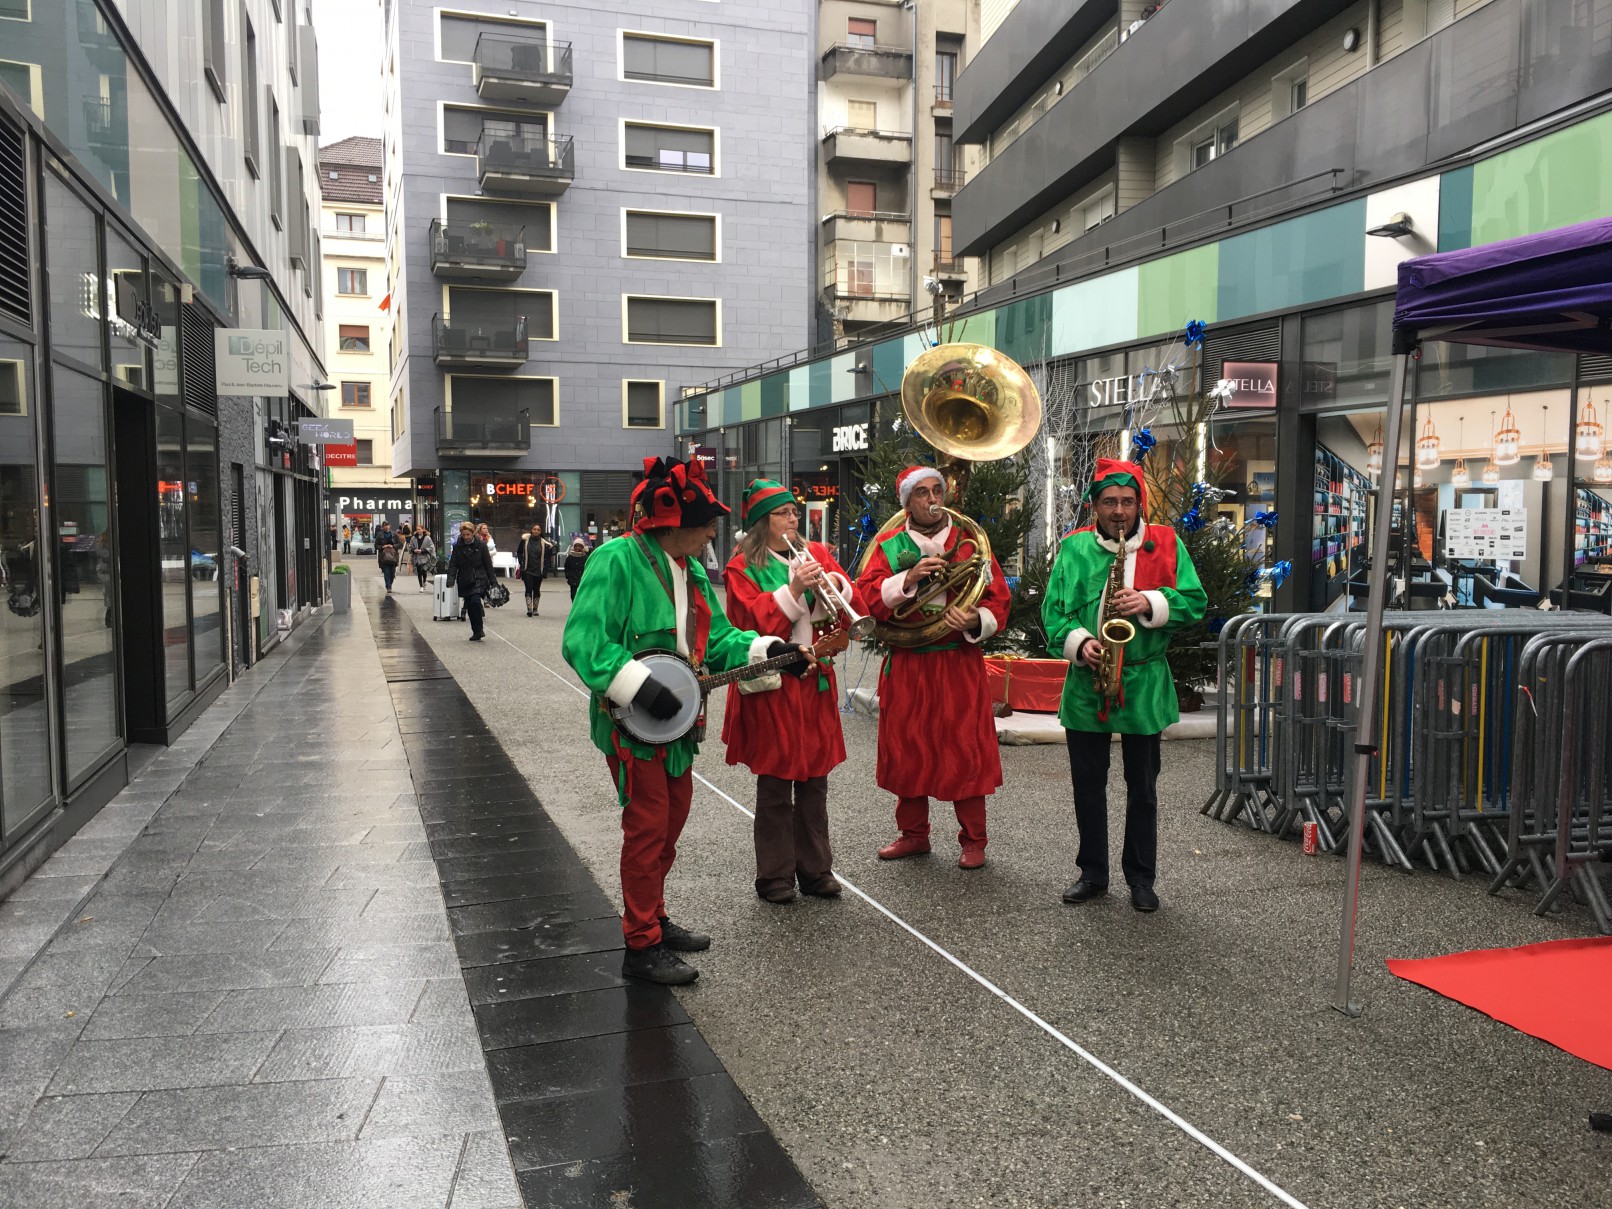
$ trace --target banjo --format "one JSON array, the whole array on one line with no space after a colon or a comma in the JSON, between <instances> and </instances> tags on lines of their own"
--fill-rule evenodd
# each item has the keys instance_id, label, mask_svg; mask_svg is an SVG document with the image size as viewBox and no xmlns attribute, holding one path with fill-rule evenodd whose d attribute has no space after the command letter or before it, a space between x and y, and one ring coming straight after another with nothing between
<instances>
[{"instance_id":1,"label":"banjo","mask_svg":"<svg viewBox=\"0 0 1612 1209\"><path fill-rule=\"evenodd\" d=\"M686 658L674 651L652 650L639 653L635 658L652 669L656 676L678 699L679 709L671 718L659 719L635 705L610 705L609 715L628 737L640 743L662 746L682 738L694 729L702 713L706 694L719 687L776 671L800 658L800 651L794 645L785 655L711 675L700 676ZM850 635L836 627L810 648L813 658L822 659L847 650Z\"/></svg>"}]
</instances>

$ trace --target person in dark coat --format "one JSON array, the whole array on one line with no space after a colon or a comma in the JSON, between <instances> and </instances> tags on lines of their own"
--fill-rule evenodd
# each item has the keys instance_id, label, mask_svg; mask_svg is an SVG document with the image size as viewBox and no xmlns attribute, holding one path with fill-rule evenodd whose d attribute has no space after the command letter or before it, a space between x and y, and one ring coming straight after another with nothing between
<instances>
[{"instance_id":1,"label":"person in dark coat","mask_svg":"<svg viewBox=\"0 0 1612 1209\"><path fill-rule=\"evenodd\" d=\"M575 599L589 552L586 541L578 535L573 540L567 554L565 569L565 575L569 586L571 599Z\"/></svg>"},{"instance_id":2,"label":"person in dark coat","mask_svg":"<svg viewBox=\"0 0 1612 1209\"><path fill-rule=\"evenodd\" d=\"M471 641L480 641L484 636L484 610L483 599L495 582L495 572L490 552L485 544L477 538L474 527L468 521L460 526L460 540L454 545L448 572L455 580L458 591L472 626Z\"/></svg>"},{"instance_id":3,"label":"person in dark coat","mask_svg":"<svg viewBox=\"0 0 1612 1209\"><path fill-rule=\"evenodd\" d=\"M402 544L396 533L393 532L388 522L383 521L375 537L374 545L378 564L383 576L387 593L391 594L396 571L401 561Z\"/></svg>"}]
</instances>

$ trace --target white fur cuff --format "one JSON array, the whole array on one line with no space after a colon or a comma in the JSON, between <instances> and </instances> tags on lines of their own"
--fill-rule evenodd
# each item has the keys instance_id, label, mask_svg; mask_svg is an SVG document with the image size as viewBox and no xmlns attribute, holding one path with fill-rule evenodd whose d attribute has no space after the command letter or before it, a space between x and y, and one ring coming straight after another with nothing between
<instances>
[{"instance_id":1,"label":"white fur cuff","mask_svg":"<svg viewBox=\"0 0 1612 1209\"><path fill-rule=\"evenodd\" d=\"M1074 664L1083 664L1084 662L1080 657L1080 651L1085 642L1095 637L1091 632L1078 626L1067 637L1063 647L1063 655L1066 660Z\"/></svg>"},{"instance_id":2,"label":"white fur cuff","mask_svg":"<svg viewBox=\"0 0 1612 1209\"><path fill-rule=\"evenodd\" d=\"M782 640L770 635L758 635L750 645L748 659L749 664L765 662L768 657L767 651L771 644Z\"/></svg>"},{"instance_id":3,"label":"white fur cuff","mask_svg":"<svg viewBox=\"0 0 1612 1209\"><path fill-rule=\"evenodd\" d=\"M991 611L981 608L978 613L980 630L978 636L964 633L964 638L969 642L978 644L987 640L998 632L998 625L995 615Z\"/></svg>"},{"instance_id":4,"label":"white fur cuff","mask_svg":"<svg viewBox=\"0 0 1612 1209\"><path fill-rule=\"evenodd\" d=\"M771 595L780 611L792 622L799 620L806 615L807 610L803 599L799 600L795 598L786 584L773 591Z\"/></svg>"},{"instance_id":5,"label":"white fur cuff","mask_svg":"<svg viewBox=\"0 0 1612 1209\"><path fill-rule=\"evenodd\" d=\"M1155 629L1163 627L1168 620L1170 612L1167 598L1159 590L1145 590L1140 593L1151 605L1151 617L1140 616L1135 619L1144 628Z\"/></svg>"},{"instance_id":6,"label":"white fur cuff","mask_svg":"<svg viewBox=\"0 0 1612 1209\"><path fill-rule=\"evenodd\" d=\"M911 599L914 594L906 591L903 586L906 578L906 571L899 571L894 573L883 581L881 588L881 596L886 607L893 609L897 607L905 600Z\"/></svg>"},{"instance_id":7,"label":"white fur cuff","mask_svg":"<svg viewBox=\"0 0 1612 1209\"><path fill-rule=\"evenodd\" d=\"M636 694L650 676L649 667L635 659L630 659L618 671L606 689L605 696L620 707L631 704Z\"/></svg>"}]
</instances>

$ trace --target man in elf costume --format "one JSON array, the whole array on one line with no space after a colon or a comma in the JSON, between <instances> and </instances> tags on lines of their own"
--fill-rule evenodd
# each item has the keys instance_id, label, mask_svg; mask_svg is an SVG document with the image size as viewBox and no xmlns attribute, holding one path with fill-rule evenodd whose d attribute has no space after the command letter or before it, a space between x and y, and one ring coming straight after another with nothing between
<instances>
[{"instance_id":1,"label":"man in elf costume","mask_svg":"<svg viewBox=\"0 0 1612 1209\"><path fill-rule=\"evenodd\" d=\"M691 804L691 765L698 748L695 733L659 747L635 743L616 728L607 712L610 703L637 706L659 720L672 717L679 710L676 697L635 654L654 649L674 649L696 666L721 671L786 652L788 643L735 628L718 605L698 555L714 536L718 518L729 512L709 488L702 464L645 458L645 479L632 492L632 532L600 546L590 557L563 633L562 655L593 695L589 705L592 740L606 757L623 809L621 862L625 975L674 986L692 982L699 974L677 954L707 950L711 937L674 924L664 910L664 887Z\"/></svg>"},{"instance_id":2,"label":"man in elf costume","mask_svg":"<svg viewBox=\"0 0 1612 1209\"><path fill-rule=\"evenodd\" d=\"M952 800L959 823L960 868L975 869L984 866L987 839L985 797L1002 784L1000 759L981 645L1006 623L1011 596L999 565L992 559L988 586L977 608L961 610L943 595L927 607L946 621L950 635L924 648L892 648L881 672L876 780L880 787L897 795L896 820L900 835L878 852L880 859L893 860L930 852L929 797ZM954 529L945 511L946 484L940 472L931 466L908 466L897 478L898 495L907 514L904 527L878 543L856 585L876 621L891 622L895 609L917 594L925 578L974 553L973 543Z\"/></svg>"},{"instance_id":3,"label":"man in elf costume","mask_svg":"<svg viewBox=\"0 0 1612 1209\"><path fill-rule=\"evenodd\" d=\"M1119 733L1128 796L1122 867L1136 911L1151 912L1159 906L1153 886L1156 866L1157 779L1161 760L1161 732L1180 715L1166 655L1169 633L1202 619L1208 600L1185 548L1172 526L1146 523L1146 488L1142 470L1134 463L1100 457L1087 497L1093 504L1097 524L1074 531L1062 540L1045 594L1043 616L1051 653L1070 661L1059 714L1066 731L1079 836L1079 879L1062 894L1065 903L1082 903L1107 894L1109 879L1107 784L1112 734ZM1097 636L1104 615L1124 616L1136 626L1135 636L1123 649L1119 694L1109 699L1098 695L1092 673L1104 656ZM1111 574L1122 541L1125 548L1124 585L1107 600Z\"/></svg>"}]
</instances>

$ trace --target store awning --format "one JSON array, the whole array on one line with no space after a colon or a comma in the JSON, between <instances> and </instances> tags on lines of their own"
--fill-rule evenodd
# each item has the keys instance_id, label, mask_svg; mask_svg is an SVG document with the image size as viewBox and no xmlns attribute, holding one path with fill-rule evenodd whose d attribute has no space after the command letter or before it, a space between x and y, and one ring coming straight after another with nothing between
<instances>
[{"instance_id":1,"label":"store awning","mask_svg":"<svg viewBox=\"0 0 1612 1209\"><path fill-rule=\"evenodd\" d=\"M1411 259L1400 264L1394 323L1397 347L1419 339L1554 351L1612 354L1612 218L1604 218L1537 234L1466 249Z\"/></svg>"}]
</instances>

